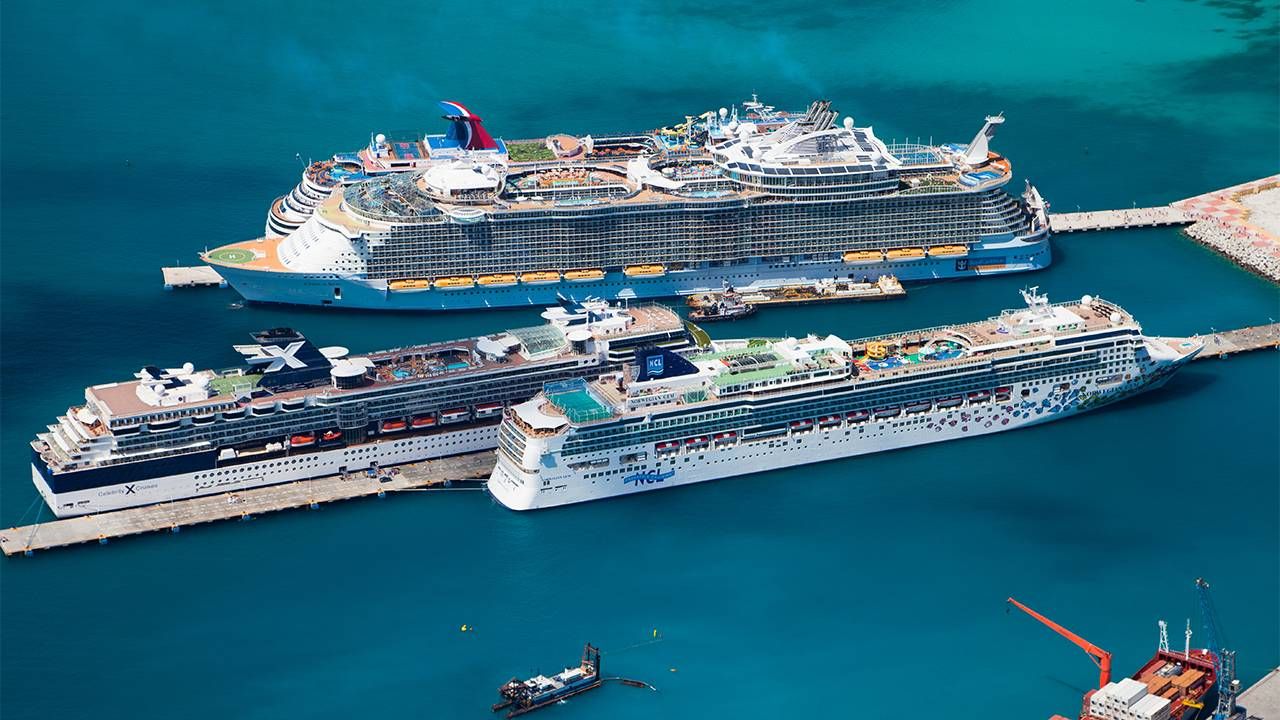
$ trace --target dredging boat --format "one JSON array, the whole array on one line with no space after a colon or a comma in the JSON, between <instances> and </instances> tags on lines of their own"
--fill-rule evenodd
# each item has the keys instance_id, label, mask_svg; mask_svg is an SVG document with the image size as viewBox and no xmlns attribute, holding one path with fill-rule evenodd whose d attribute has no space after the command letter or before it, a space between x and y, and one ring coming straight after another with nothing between
<instances>
[{"instance_id":1,"label":"dredging boat","mask_svg":"<svg viewBox=\"0 0 1280 720\"><path fill-rule=\"evenodd\" d=\"M732 286L726 286L725 290L720 293L691 296L687 302L691 308L689 319L696 322L705 322L741 319L753 315L756 310L755 305L746 302L741 294L736 291Z\"/></svg>"},{"instance_id":2,"label":"dredging boat","mask_svg":"<svg viewBox=\"0 0 1280 720\"><path fill-rule=\"evenodd\" d=\"M491 706L493 712L508 710L506 717L513 718L596 688L602 684L600 650L588 643L584 648L580 664L549 677L540 674L525 680L513 678L497 690L503 699Z\"/></svg>"}]
</instances>

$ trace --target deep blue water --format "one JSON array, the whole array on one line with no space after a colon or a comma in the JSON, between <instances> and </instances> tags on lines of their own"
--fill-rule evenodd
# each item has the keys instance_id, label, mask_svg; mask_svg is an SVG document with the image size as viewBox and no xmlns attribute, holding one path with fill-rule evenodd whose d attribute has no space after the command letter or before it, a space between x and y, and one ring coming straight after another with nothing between
<instances>
[{"instance_id":1,"label":"deep blue water","mask_svg":"<svg viewBox=\"0 0 1280 720\"><path fill-rule=\"evenodd\" d=\"M413 494L0 561L0 716L27 717L487 717L494 688L513 674L560 669L588 639L605 648L607 671L653 681L659 694L612 686L546 712L555 718L850 715L1036 718L1071 713L1096 672L1080 652L1025 617L1005 615L1004 598L1014 594L1114 652L1119 671L1134 668L1154 649L1158 617L1178 631L1193 606L1192 579L1207 576L1246 683L1280 662L1280 457L1280 354L1266 353L1192 365L1163 390L1104 411L1034 429L529 515L503 511L479 493ZM844 8L811 3L442 5L414 3L173 4L8 1L0 19L0 525L34 515L25 443L93 383L125 378L143 364L234 365L231 346L255 329L290 323L322 343L369 349L531 323L529 313L509 311L443 316L383 316L232 306L231 291L162 292L157 268L206 247L260 234L268 201L294 185L303 159L361 146L371 130L439 128L433 101L446 96L470 104L499 136L650 128L760 92L769 103L796 108L821 95L883 136L968 140L990 112L1009 118L994 142L1059 210L1163 203L1280 170L1280 70L1276 2L1090 2L1055 8L1009 0ZM770 310L716 334L826 332L854 335L971 319L1017 303L1016 288L1036 282L1059 300L1089 292L1123 303L1155 334L1190 333L1280 318L1278 291L1167 229L1059 238L1053 268L1033 276L935 284L895 303ZM657 627L666 640L632 649Z\"/></svg>"}]
</instances>

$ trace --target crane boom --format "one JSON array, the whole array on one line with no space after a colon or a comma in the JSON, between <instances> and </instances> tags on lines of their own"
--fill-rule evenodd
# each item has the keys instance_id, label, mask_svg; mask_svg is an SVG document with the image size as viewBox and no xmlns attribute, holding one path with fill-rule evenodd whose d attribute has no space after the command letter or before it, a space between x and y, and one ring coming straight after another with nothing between
<instances>
[{"instance_id":1,"label":"crane boom","mask_svg":"<svg viewBox=\"0 0 1280 720\"><path fill-rule=\"evenodd\" d=\"M1066 628L1011 597L1006 601L1013 605L1085 651L1100 669L1099 688L1106 686L1110 681L1112 654Z\"/></svg>"}]
</instances>

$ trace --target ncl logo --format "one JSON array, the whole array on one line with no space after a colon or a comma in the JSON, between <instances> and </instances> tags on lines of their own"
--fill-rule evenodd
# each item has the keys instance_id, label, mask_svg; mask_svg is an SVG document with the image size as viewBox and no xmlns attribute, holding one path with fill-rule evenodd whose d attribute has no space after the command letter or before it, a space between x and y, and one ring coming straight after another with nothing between
<instances>
[{"instance_id":1,"label":"ncl logo","mask_svg":"<svg viewBox=\"0 0 1280 720\"><path fill-rule=\"evenodd\" d=\"M649 375L661 375L664 369L664 359L662 355L652 355L647 358L647 371Z\"/></svg>"},{"instance_id":2,"label":"ncl logo","mask_svg":"<svg viewBox=\"0 0 1280 720\"><path fill-rule=\"evenodd\" d=\"M634 474L623 478L624 484L634 483L638 486L641 484L653 484L662 482L674 476L676 471L672 470L664 473L652 472L643 472Z\"/></svg>"}]
</instances>

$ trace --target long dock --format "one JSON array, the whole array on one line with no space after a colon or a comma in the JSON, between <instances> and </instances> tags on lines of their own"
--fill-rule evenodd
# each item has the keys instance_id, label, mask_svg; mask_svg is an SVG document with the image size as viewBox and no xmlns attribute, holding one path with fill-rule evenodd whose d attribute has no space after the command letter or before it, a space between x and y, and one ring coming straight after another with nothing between
<instances>
[{"instance_id":1,"label":"long dock","mask_svg":"<svg viewBox=\"0 0 1280 720\"><path fill-rule=\"evenodd\" d=\"M324 503L405 491L438 489L457 481L482 479L489 475L496 461L494 450L399 465L386 470L378 477L368 477L365 473L331 476L96 514L49 521L0 531L0 548L6 556L35 553L43 550L93 542L105 543L111 539L158 531L176 532L185 527L222 520L245 519L272 512L305 507L315 508ZM1280 348L1280 322L1200 335L1206 346L1197 359L1217 358L1265 348Z\"/></svg>"},{"instance_id":2,"label":"long dock","mask_svg":"<svg viewBox=\"0 0 1280 720\"><path fill-rule=\"evenodd\" d=\"M247 519L270 512L305 507L316 508L325 503L397 492L441 488L453 482L488 477L496 461L493 450L396 466L379 477L369 477L365 474L337 475L288 483L46 522L0 531L0 547L7 556L93 542L104 543L110 539L157 531L177 532L184 527L222 520Z\"/></svg>"},{"instance_id":3,"label":"long dock","mask_svg":"<svg viewBox=\"0 0 1280 720\"><path fill-rule=\"evenodd\" d=\"M226 281L210 266L202 265L198 266L161 267L165 290L169 290L177 288L202 287L227 287Z\"/></svg>"},{"instance_id":4,"label":"long dock","mask_svg":"<svg viewBox=\"0 0 1280 720\"><path fill-rule=\"evenodd\" d=\"M1193 217L1184 210L1167 205L1155 207L1077 212L1073 213L1051 213L1049 217L1050 228L1055 233L1065 233L1133 228L1188 225L1195 221Z\"/></svg>"},{"instance_id":5,"label":"long dock","mask_svg":"<svg viewBox=\"0 0 1280 720\"><path fill-rule=\"evenodd\" d=\"M1262 325L1211 333L1199 336L1205 343L1205 347L1196 359L1220 358L1244 352L1270 348L1280 348L1280 323L1273 323L1266 325Z\"/></svg>"}]
</instances>

